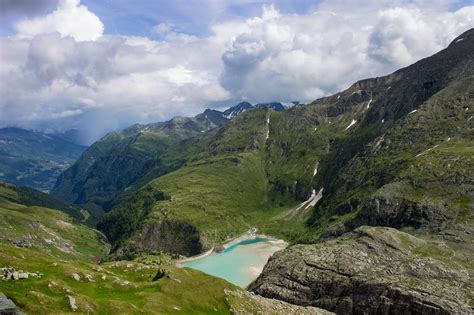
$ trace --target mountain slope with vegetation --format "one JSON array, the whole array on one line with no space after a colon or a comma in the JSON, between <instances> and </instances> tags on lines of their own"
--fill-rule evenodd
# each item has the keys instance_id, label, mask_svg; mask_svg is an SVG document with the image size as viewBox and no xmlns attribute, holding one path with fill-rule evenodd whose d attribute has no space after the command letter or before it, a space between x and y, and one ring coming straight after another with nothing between
<instances>
[{"instance_id":1,"label":"mountain slope with vegetation","mask_svg":"<svg viewBox=\"0 0 474 315\"><path fill-rule=\"evenodd\" d=\"M249 110L247 105L239 103L239 115L219 126L184 136L176 126L165 132L161 124L158 133L165 141L146 140L142 134L133 133L133 142L124 132L110 135L110 149L103 150L102 141L90 148L100 153L87 158L87 151L77 164L67 171L55 190L57 196L73 194L71 201L84 205L99 205L109 211L97 224L112 244L111 257L132 259L146 253L164 252L190 256L214 247L252 227L295 243L308 243L288 248L274 257L261 276L250 288L259 294L303 305L313 305L344 313L350 313L417 310L431 313L462 312L472 307L472 247L474 199L473 119L474 97L474 28L456 38L445 50L386 76L358 81L346 90L304 106L293 107L281 112L266 107ZM380 271L374 281L369 271L377 266L377 262L387 266L405 265L393 274ZM358 263L356 255L342 256L344 249L354 247L369 260L366 264ZM320 288L338 288L341 284L345 289L320 292ZM133 164L121 161L136 161L142 154L147 157ZM338 263L341 259L348 259L346 268ZM417 268L423 265L429 267L424 273ZM330 271L327 279L320 269ZM349 281L356 274L361 277Z\"/></svg>"},{"instance_id":2,"label":"mountain slope with vegetation","mask_svg":"<svg viewBox=\"0 0 474 315\"><path fill-rule=\"evenodd\" d=\"M474 147L472 111L474 104L474 29L459 36L446 50L386 77L361 81L352 87L365 97L366 115L354 117L347 133L336 138L321 164L320 176L316 177L315 188L323 187L325 192L306 223L314 229L314 235L306 242L317 243L312 245L296 245L273 257L260 276L250 287L252 291L267 297L277 298L297 304L318 306L339 313L396 313L413 312L439 314L456 313L469 313L474 306L472 293L474 212ZM339 112L347 109L343 106L337 107L339 95L317 101L312 106L328 105ZM394 227L408 233L385 227Z\"/></svg>"},{"instance_id":3,"label":"mountain slope with vegetation","mask_svg":"<svg viewBox=\"0 0 474 315\"><path fill-rule=\"evenodd\" d=\"M357 218L350 219L347 225L349 229L361 224L385 225L399 227L408 225L416 227L427 226L436 229L441 227L442 222L464 211L459 200L472 199L472 132L473 122L471 118L473 105L474 39L471 31L463 35L466 40L451 44L448 48L433 56L420 61L389 76L357 83L360 95L366 95L367 105L366 114L352 127L350 132L335 141L332 149L323 161L319 183L326 191L310 222L316 226L321 226L324 218L360 213ZM376 213L366 213L380 204L379 209L386 205L405 201L407 203L393 214L381 212L379 219L375 218ZM413 213L413 218L400 216L401 209L411 207L410 202L424 208L434 217L426 218L420 213ZM449 204L449 209L437 204ZM371 197L378 193L379 199ZM393 215L398 217L390 222ZM440 189L445 191L439 195Z\"/></svg>"},{"instance_id":4,"label":"mountain slope with vegetation","mask_svg":"<svg viewBox=\"0 0 474 315\"><path fill-rule=\"evenodd\" d=\"M55 314L76 313L121 314L143 313L154 314L186 313L205 314L213 313L222 314L244 314L249 311L258 312L271 310L276 314L284 314L296 312L310 314L328 314L328 312L315 308L300 307L285 303L277 304L271 300L255 297L225 281L191 269L176 267L168 255L142 256L132 261L108 262L99 263L105 258L109 248L105 238L100 232L79 223L63 212L42 206L23 204L30 197L25 192L12 185L0 184L0 264L0 291L1 307L6 306L5 299L10 301L9 305L13 304L17 312L21 311L30 314ZM42 194L35 198L38 203L48 204L49 200L39 201Z\"/></svg>"},{"instance_id":5,"label":"mountain slope with vegetation","mask_svg":"<svg viewBox=\"0 0 474 315\"><path fill-rule=\"evenodd\" d=\"M184 117L177 117L165 122L154 123L145 125L135 124L120 132L113 132L108 134L89 148L74 165L61 175L52 191L53 195L67 202L84 206L97 215L107 212L125 198L121 197L115 200L122 192L126 196L130 196L135 190L155 178L177 169L183 165L185 157L175 151L175 147L186 146L194 142L193 138L199 138L206 132L224 124L229 120L250 109L257 108L249 103L240 103L223 112L215 110L208 109L192 118ZM273 108L277 110L283 110L281 103L269 103L267 104L257 104L258 108ZM165 154L171 150L174 154Z\"/></svg>"},{"instance_id":6,"label":"mountain slope with vegetation","mask_svg":"<svg viewBox=\"0 0 474 315\"><path fill-rule=\"evenodd\" d=\"M30 131L17 128L4 128L0 130L0 179L23 186L27 186L33 188L44 191L48 191L52 189L58 176L73 164L86 148L86 147L67 140L62 135L46 134L42 132Z\"/></svg>"}]
</instances>

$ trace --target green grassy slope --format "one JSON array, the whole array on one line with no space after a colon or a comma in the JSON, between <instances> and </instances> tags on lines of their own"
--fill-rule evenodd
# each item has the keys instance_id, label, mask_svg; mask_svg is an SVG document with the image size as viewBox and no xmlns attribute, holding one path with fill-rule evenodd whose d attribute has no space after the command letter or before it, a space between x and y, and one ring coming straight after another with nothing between
<instances>
[{"instance_id":1,"label":"green grassy slope","mask_svg":"<svg viewBox=\"0 0 474 315\"><path fill-rule=\"evenodd\" d=\"M0 195L5 201L9 201L21 204L27 206L35 206L59 210L69 215L78 222L83 222L91 226L95 225L97 218L91 216L87 210L74 205L69 205L47 194L28 187L20 187L0 181L0 189L2 189Z\"/></svg>"},{"instance_id":2,"label":"green grassy slope","mask_svg":"<svg viewBox=\"0 0 474 315\"><path fill-rule=\"evenodd\" d=\"M254 309L262 312L266 304L243 293L241 289L225 281L191 269L176 267L167 255L141 256L132 261L97 263L107 255L109 247L103 235L97 231L76 222L66 214L56 210L37 206L28 206L20 203L28 197L11 185L1 185L0 193L0 291L13 301L21 311L32 314L96 313L101 314L165 314L175 313L198 314L231 314L231 309L238 310L241 305L251 304ZM13 270L22 273L28 273L28 278L3 280L7 270ZM70 304L70 298L74 299L76 309ZM159 271L164 277L156 277Z\"/></svg>"},{"instance_id":3,"label":"green grassy slope","mask_svg":"<svg viewBox=\"0 0 474 315\"><path fill-rule=\"evenodd\" d=\"M164 165L161 157L170 147L175 146L182 140L198 135L223 123L224 118L215 117L207 111L192 118L177 117L165 122L144 125L136 124L122 131L110 133L92 145L80 158L75 164L61 175L51 193L55 196L67 202L84 206L98 216L110 210L118 201L114 200L119 194L142 186L147 173L152 173L158 176L180 166L180 164Z\"/></svg>"},{"instance_id":4,"label":"green grassy slope","mask_svg":"<svg viewBox=\"0 0 474 315\"><path fill-rule=\"evenodd\" d=\"M176 246L165 247L175 253L198 254L202 249L216 245L228 238L243 232L252 226L251 213L268 209L265 172L261 158L261 144L267 110L260 110L251 115L243 115L220 130L211 132L195 141L190 149L178 153L173 151L173 157L180 154L187 160L184 166L149 183L132 198L135 202L125 202L106 215L99 226L114 244L118 245L131 236L135 237L130 243L141 244L150 240L140 234L140 229L160 222L169 221L190 224L199 230L199 242L194 249L184 249L178 245L185 235L171 235ZM139 217L135 230L129 229L130 217ZM160 191L166 198L153 198L153 191ZM146 203L140 202L148 199L152 200ZM160 245L160 241L156 240L155 244ZM149 249L158 250L161 248L157 247ZM164 229L164 225L157 228Z\"/></svg>"},{"instance_id":5,"label":"green grassy slope","mask_svg":"<svg viewBox=\"0 0 474 315\"><path fill-rule=\"evenodd\" d=\"M332 119L327 117L325 111L315 106L294 108L286 113L276 112L266 109L259 109L244 113L220 128L215 129L199 137L191 138L161 155L162 165L178 159L183 166L150 182L115 208L102 219L99 226L114 245L119 257L128 257L135 252L164 250L185 255L192 255L217 245L255 226L261 231L293 240L301 238L312 232L305 227L304 219L310 215L309 211L293 220L289 220L285 214L311 194L315 165L325 154L331 138L348 123L345 115ZM168 231L170 222L174 222L174 232ZM187 242L195 245L183 246Z\"/></svg>"}]
</instances>

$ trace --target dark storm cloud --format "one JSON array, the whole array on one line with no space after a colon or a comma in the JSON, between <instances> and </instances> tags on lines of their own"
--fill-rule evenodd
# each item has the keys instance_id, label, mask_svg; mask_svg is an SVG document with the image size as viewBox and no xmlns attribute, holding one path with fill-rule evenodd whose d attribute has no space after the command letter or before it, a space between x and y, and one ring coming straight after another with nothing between
<instances>
[{"instance_id":1,"label":"dark storm cloud","mask_svg":"<svg viewBox=\"0 0 474 315\"><path fill-rule=\"evenodd\" d=\"M212 35L200 37L179 32L172 24L159 24L154 31L159 33L160 41L145 37L104 34L102 22L89 7L78 0L61 0L55 10L49 10L47 15L14 22L15 36L0 37L0 127L15 125L27 128L81 129L89 131L88 139L93 140L105 132L137 122L143 123L167 119L174 115L191 116L210 106L223 108L237 100L246 99L251 102L280 101L307 101L341 90L356 80L385 74L434 53L447 45L454 37L474 25L474 6L467 6L450 12L442 5L405 5L403 0L368 1L365 7L347 0L322 1L320 5L304 14L287 14L272 6L264 6L261 14L250 18L240 18L212 23ZM17 6L13 11L34 12L42 7L34 1L1 1L2 5Z\"/></svg>"},{"instance_id":2,"label":"dark storm cloud","mask_svg":"<svg viewBox=\"0 0 474 315\"><path fill-rule=\"evenodd\" d=\"M47 11L56 6L58 0L0 0L0 17L21 16L33 16L43 14Z\"/></svg>"}]
</instances>

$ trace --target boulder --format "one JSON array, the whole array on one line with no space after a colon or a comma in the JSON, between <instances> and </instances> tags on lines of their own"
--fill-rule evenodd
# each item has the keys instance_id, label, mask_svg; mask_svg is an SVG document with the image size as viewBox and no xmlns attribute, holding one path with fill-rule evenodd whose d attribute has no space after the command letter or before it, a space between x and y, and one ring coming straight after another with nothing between
<instances>
[{"instance_id":1,"label":"boulder","mask_svg":"<svg viewBox=\"0 0 474 315\"><path fill-rule=\"evenodd\" d=\"M75 312L79 309L78 308L75 297L71 296L72 295L67 295L68 300L70 307L73 312Z\"/></svg>"},{"instance_id":2,"label":"boulder","mask_svg":"<svg viewBox=\"0 0 474 315\"><path fill-rule=\"evenodd\" d=\"M26 272L18 272L18 279L27 279L29 278L29 274Z\"/></svg>"},{"instance_id":3,"label":"boulder","mask_svg":"<svg viewBox=\"0 0 474 315\"><path fill-rule=\"evenodd\" d=\"M0 314L5 315L17 315L16 306L13 301L7 298L4 294L0 292Z\"/></svg>"},{"instance_id":4,"label":"boulder","mask_svg":"<svg viewBox=\"0 0 474 315\"><path fill-rule=\"evenodd\" d=\"M32 245L29 241L22 239L13 239L12 238L11 243L18 247L24 248L28 248L32 247Z\"/></svg>"}]
</instances>

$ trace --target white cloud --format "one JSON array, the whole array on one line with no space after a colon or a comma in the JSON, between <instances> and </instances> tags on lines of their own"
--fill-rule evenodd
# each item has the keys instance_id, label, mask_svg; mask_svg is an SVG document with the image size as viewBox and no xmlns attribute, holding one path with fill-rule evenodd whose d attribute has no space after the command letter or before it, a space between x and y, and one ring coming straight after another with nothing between
<instances>
[{"instance_id":1,"label":"white cloud","mask_svg":"<svg viewBox=\"0 0 474 315\"><path fill-rule=\"evenodd\" d=\"M192 115L214 104L231 103L245 98L252 102L269 101L308 101L339 90L360 79L385 74L434 53L445 46L456 36L474 25L474 6L462 8L454 12L447 11L443 3L414 3L407 5L401 2L368 2L364 5L355 5L347 1L324 1L305 15L285 14L273 6L266 6L260 16L217 23L212 26L212 35L203 38L174 32L170 24L157 27L164 39L158 41L143 37L102 35L103 27L99 19L78 1L62 1L56 10L49 15L24 21L17 25L18 37L0 39L0 127L8 125L37 128L78 128L90 131L90 139L95 139L105 131L126 126L136 122L149 122L167 119L175 115Z\"/></svg>"},{"instance_id":2,"label":"white cloud","mask_svg":"<svg viewBox=\"0 0 474 315\"><path fill-rule=\"evenodd\" d=\"M88 10L86 6L80 4L80 0L60 0L58 7L54 12L45 16L32 19L23 20L16 24L16 28L19 37L25 37L30 38L39 34L57 32L64 36L70 36L79 41L84 41L95 40L102 36L104 28L102 23L96 15Z\"/></svg>"},{"instance_id":3,"label":"white cloud","mask_svg":"<svg viewBox=\"0 0 474 315\"><path fill-rule=\"evenodd\" d=\"M161 23L153 27L153 30L158 34L168 33L172 31L172 24L168 23Z\"/></svg>"},{"instance_id":4,"label":"white cloud","mask_svg":"<svg viewBox=\"0 0 474 315\"><path fill-rule=\"evenodd\" d=\"M273 6L264 8L262 16L245 20L246 30L237 35L229 49L223 54L224 70L221 80L223 86L234 95L243 96L255 101L279 100L283 101L302 100L310 100L342 89L362 78L386 74L430 55L445 47L456 35L474 26L474 6L463 8L455 12L446 11L444 5L392 3L392 7L384 3L369 2L355 5L347 1L326 1L307 14L303 15L286 15L277 12Z\"/></svg>"},{"instance_id":5,"label":"white cloud","mask_svg":"<svg viewBox=\"0 0 474 315\"><path fill-rule=\"evenodd\" d=\"M104 36L96 41L79 42L70 37L61 37L58 33L38 35L31 39L1 39L0 44L2 48L0 58L0 80L5 83L0 86L0 126L15 125L26 127L70 128L75 127L89 130L91 139L95 139L105 131L126 126L135 122L146 122L163 120L175 115L186 115L199 112L206 103L227 100L231 96L218 83L219 53L215 53L216 64L209 60L203 62L193 54L201 50L200 57L209 43L200 41L193 43L178 40L166 42L157 42L142 38Z\"/></svg>"},{"instance_id":6,"label":"white cloud","mask_svg":"<svg viewBox=\"0 0 474 315\"><path fill-rule=\"evenodd\" d=\"M383 10L378 13L378 21L370 35L369 44L369 55L383 64L387 64L396 67L400 67L422 58L445 47L451 40L462 32L474 26L474 6L462 8L458 11L453 13L431 14L419 8L408 8L397 7Z\"/></svg>"}]
</instances>

